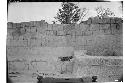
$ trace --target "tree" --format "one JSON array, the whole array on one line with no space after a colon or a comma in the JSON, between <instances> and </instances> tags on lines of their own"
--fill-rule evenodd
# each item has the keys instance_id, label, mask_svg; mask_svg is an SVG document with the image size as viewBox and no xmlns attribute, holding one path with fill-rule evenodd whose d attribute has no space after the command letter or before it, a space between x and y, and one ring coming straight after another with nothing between
<instances>
[{"instance_id":1,"label":"tree","mask_svg":"<svg viewBox=\"0 0 125 83\"><path fill-rule=\"evenodd\" d=\"M76 4L69 2L63 2L62 5L62 9L59 9L59 10L56 17L53 18L57 19L60 23L61 21L61 24L70 24L78 22L80 20L81 16L80 10L81 10ZM86 10L85 8L84 11Z\"/></svg>"},{"instance_id":2,"label":"tree","mask_svg":"<svg viewBox=\"0 0 125 83\"><path fill-rule=\"evenodd\" d=\"M113 12L108 8L104 8L100 6L100 7L95 8L95 9L97 13L97 15L99 18L103 18L109 16L115 16L114 12Z\"/></svg>"}]
</instances>

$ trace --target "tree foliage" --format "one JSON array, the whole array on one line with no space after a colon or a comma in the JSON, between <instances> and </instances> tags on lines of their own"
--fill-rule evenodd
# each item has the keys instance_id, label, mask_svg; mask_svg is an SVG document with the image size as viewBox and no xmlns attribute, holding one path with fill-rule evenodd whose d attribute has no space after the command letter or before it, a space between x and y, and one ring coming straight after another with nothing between
<instances>
[{"instance_id":1,"label":"tree foliage","mask_svg":"<svg viewBox=\"0 0 125 83\"><path fill-rule=\"evenodd\" d=\"M80 17L80 9L76 4L69 2L63 2L62 4L62 8L60 9L59 10L56 17L53 18L57 19L61 24L66 24L77 23L75 22L79 21Z\"/></svg>"},{"instance_id":2,"label":"tree foliage","mask_svg":"<svg viewBox=\"0 0 125 83\"><path fill-rule=\"evenodd\" d=\"M112 11L108 8L104 8L100 6L100 7L95 8L96 12L97 12L97 16L101 18L103 18L109 16L115 16L114 12Z\"/></svg>"}]
</instances>

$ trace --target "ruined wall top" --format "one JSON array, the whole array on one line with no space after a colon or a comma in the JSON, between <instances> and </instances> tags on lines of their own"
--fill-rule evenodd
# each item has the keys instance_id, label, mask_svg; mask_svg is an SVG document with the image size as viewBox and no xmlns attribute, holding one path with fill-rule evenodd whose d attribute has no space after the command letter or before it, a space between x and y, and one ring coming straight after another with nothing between
<instances>
[{"instance_id":1,"label":"ruined wall top","mask_svg":"<svg viewBox=\"0 0 125 83\"><path fill-rule=\"evenodd\" d=\"M88 20L84 21L83 21L79 24L116 24L123 23L123 20L121 18L115 17L110 17L101 19L98 17L92 17L88 18ZM44 21L46 20L40 20L42 21L36 21L24 22L18 23L8 22L7 25L8 28L15 28L18 27L16 28L21 27L40 27L44 25L47 25L48 23ZM55 25L69 25L67 24L52 24Z\"/></svg>"}]
</instances>

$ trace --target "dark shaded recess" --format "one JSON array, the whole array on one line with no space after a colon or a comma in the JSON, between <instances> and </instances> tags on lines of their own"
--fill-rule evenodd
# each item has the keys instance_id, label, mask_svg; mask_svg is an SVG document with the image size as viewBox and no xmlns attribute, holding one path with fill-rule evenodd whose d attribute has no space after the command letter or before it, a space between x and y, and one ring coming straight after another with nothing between
<instances>
[{"instance_id":1,"label":"dark shaded recess","mask_svg":"<svg viewBox=\"0 0 125 83\"><path fill-rule=\"evenodd\" d=\"M8 60L6 55L6 83L13 83L8 74Z\"/></svg>"},{"instance_id":2,"label":"dark shaded recess","mask_svg":"<svg viewBox=\"0 0 125 83\"><path fill-rule=\"evenodd\" d=\"M60 57L58 58L62 61L70 61L71 58L72 60L73 56L68 56L66 57Z\"/></svg>"},{"instance_id":3,"label":"dark shaded recess","mask_svg":"<svg viewBox=\"0 0 125 83\"><path fill-rule=\"evenodd\" d=\"M118 82L123 82L123 74L118 80Z\"/></svg>"},{"instance_id":4,"label":"dark shaded recess","mask_svg":"<svg viewBox=\"0 0 125 83\"><path fill-rule=\"evenodd\" d=\"M42 76L38 76L37 79L38 80L37 83L42 83L43 76L42 78Z\"/></svg>"},{"instance_id":5,"label":"dark shaded recess","mask_svg":"<svg viewBox=\"0 0 125 83\"><path fill-rule=\"evenodd\" d=\"M93 76L92 78L92 82L97 82L97 76Z\"/></svg>"},{"instance_id":6,"label":"dark shaded recess","mask_svg":"<svg viewBox=\"0 0 125 83\"><path fill-rule=\"evenodd\" d=\"M13 83L11 79L8 77L7 79L7 83Z\"/></svg>"}]
</instances>

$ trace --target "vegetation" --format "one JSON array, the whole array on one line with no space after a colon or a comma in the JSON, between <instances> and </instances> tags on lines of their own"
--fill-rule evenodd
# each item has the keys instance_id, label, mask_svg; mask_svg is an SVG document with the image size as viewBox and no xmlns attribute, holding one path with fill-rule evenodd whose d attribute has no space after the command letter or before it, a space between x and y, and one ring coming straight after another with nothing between
<instances>
[{"instance_id":1,"label":"vegetation","mask_svg":"<svg viewBox=\"0 0 125 83\"><path fill-rule=\"evenodd\" d=\"M100 7L95 8L96 12L97 12L97 16L100 18L103 18L109 16L107 17L111 16L115 16L114 12L113 12L108 8L104 8L100 6Z\"/></svg>"},{"instance_id":2,"label":"vegetation","mask_svg":"<svg viewBox=\"0 0 125 83\"><path fill-rule=\"evenodd\" d=\"M87 14L85 13L84 14L83 16L83 12L85 12L86 12L86 8L83 8L83 10L82 14L81 12L80 14L81 10L76 4L69 2L63 2L62 5L62 9L59 9L59 10L56 17L53 17L60 22L62 24L68 24L77 23L81 18Z\"/></svg>"}]
</instances>

